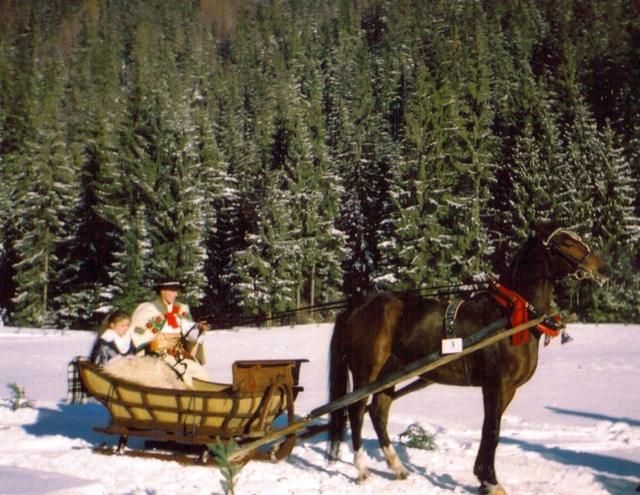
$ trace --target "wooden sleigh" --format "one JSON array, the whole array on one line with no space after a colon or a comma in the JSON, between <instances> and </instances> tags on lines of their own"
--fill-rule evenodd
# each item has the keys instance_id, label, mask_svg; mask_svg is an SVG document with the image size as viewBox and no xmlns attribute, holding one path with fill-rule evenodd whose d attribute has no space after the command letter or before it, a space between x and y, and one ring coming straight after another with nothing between
<instances>
[{"instance_id":1,"label":"wooden sleigh","mask_svg":"<svg viewBox=\"0 0 640 495\"><path fill-rule=\"evenodd\" d=\"M182 461L192 459L194 452L202 464L209 460L209 444L234 441L240 445L256 441L274 432L274 421L279 417L285 415L287 425L294 422L294 402L302 387L298 386L300 367L305 359L269 360L235 361L232 368L233 384L223 384L194 380L194 390L180 390L150 387L107 375L102 369L88 361L80 360L77 364L81 380L88 393L104 405L110 413L110 423L105 427L95 427L94 431L119 436L117 449L102 449L102 453L109 453L161 457ZM295 445L296 435L289 435L266 452L255 449L244 459L279 460L287 457ZM129 437L142 437L155 444L161 443L172 446L170 453L125 450Z\"/></svg>"}]
</instances>

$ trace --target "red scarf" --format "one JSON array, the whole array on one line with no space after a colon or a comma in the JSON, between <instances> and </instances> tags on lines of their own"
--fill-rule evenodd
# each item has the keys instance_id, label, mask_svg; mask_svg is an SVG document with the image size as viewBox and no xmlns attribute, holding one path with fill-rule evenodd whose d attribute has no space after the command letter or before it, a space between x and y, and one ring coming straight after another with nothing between
<instances>
[{"instance_id":1,"label":"red scarf","mask_svg":"<svg viewBox=\"0 0 640 495\"><path fill-rule=\"evenodd\" d=\"M178 315L179 317L180 308L178 304L174 302L172 310L164 313L164 316L169 326L175 329L179 328Z\"/></svg>"},{"instance_id":2,"label":"red scarf","mask_svg":"<svg viewBox=\"0 0 640 495\"><path fill-rule=\"evenodd\" d=\"M501 306L506 308L511 307L510 324L514 327L529 321L529 304L524 298L514 291L509 289L495 281L494 287L496 291L493 295L494 298ZM518 345L527 343L530 339L530 330L526 329L511 336L511 341L513 345ZM536 327L537 330L549 336L556 337L560 332L540 323Z\"/></svg>"}]
</instances>

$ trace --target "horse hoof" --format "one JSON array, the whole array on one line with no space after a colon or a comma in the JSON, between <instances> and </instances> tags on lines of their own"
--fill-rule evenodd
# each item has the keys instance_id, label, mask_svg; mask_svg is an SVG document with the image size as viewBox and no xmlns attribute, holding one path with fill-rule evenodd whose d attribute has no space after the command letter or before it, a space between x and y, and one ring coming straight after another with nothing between
<instances>
[{"instance_id":1,"label":"horse hoof","mask_svg":"<svg viewBox=\"0 0 640 495\"><path fill-rule=\"evenodd\" d=\"M408 478L409 474L409 472L405 470L402 471L397 473L396 474L396 480L405 480Z\"/></svg>"},{"instance_id":2,"label":"horse hoof","mask_svg":"<svg viewBox=\"0 0 640 495\"><path fill-rule=\"evenodd\" d=\"M366 482L369 479L370 475L369 473L360 473L356 481L357 484L362 484Z\"/></svg>"},{"instance_id":3,"label":"horse hoof","mask_svg":"<svg viewBox=\"0 0 640 495\"><path fill-rule=\"evenodd\" d=\"M487 482L483 482L479 489L479 493L482 495L507 495L507 493L501 485L497 484L491 484Z\"/></svg>"}]
</instances>

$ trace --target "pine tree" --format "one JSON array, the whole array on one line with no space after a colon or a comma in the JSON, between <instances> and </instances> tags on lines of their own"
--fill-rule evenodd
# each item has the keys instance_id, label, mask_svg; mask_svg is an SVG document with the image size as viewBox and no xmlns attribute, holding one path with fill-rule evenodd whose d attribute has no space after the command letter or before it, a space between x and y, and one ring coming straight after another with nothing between
<instances>
[{"instance_id":1,"label":"pine tree","mask_svg":"<svg viewBox=\"0 0 640 495\"><path fill-rule=\"evenodd\" d=\"M382 32L377 32L378 15L374 12L369 19L359 18L348 10L340 17L341 23L330 27L324 34L331 40L330 49L326 51L322 69L324 83L323 104L326 122L325 126L330 159L340 177L338 186L342 196L335 204L340 206L336 225L338 229L334 236L339 246L344 244L344 254L342 258L343 292L349 297L365 293L375 288L378 280L383 283L382 275L388 270L382 265L383 259L379 246L389 234L383 221L390 208L391 157L392 149L386 118L388 110L386 81L376 85L376 70L387 70L378 66L379 58L376 54L380 47ZM368 38L356 28L359 24L370 30Z\"/></svg>"},{"instance_id":2,"label":"pine tree","mask_svg":"<svg viewBox=\"0 0 640 495\"><path fill-rule=\"evenodd\" d=\"M631 166L618 145L612 129L607 125L601 135L603 150L601 176L596 179L603 182L604 193L597 208L598 216L594 231L601 239L602 252L625 268L616 270L614 279L603 295L601 290L591 302L589 312L595 319L610 321L613 314L616 321L632 321L638 317L634 302L640 294L633 268L640 238L640 219L634 208L634 201L637 196L638 186L638 178L633 175Z\"/></svg>"},{"instance_id":3,"label":"pine tree","mask_svg":"<svg viewBox=\"0 0 640 495\"><path fill-rule=\"evenodd\" d=\"M294 214L294 241L297 245L297 266L294 270L296 283L295 308L335 300L340 295L342 280L340 249L342 238L335 234L333 224L338 210L341 181L329 160L326 143L325 121L322 116L323 94L323 72L315 56L320 42L316 35L317 31L314 20L308 20L303 16L300 20L304 34L295 50L290 50L293 56L291 90L280 95L280 107L288 107L286 131L287 148L283 158L283 165L287 171L285 188L288 192L290 209ZM297 98L290 98L287 93L298 94Z\"/></svg>"},{"instance_id":4,"label":"pine tree","mask_svg":"<svg viewBox=\"0 0 640 495\"><path fill-rule=\"evenodd\" d=\"M487 269L486 258L491 249L485 223L491 224L492 216L488 211L489 186L493 181L496 140L491 127L494 117L493 101L494 97L491 87L495 79L490 69L490 57L488 39L488 25L482 9L476 4L470 4L463 12L464 22L460 39L453 38L454 47L461 44L460 52L452 55L458 61L455 65L459 72L456 76L455 83L460 101L460 125L458 129L460 136L460 156L455 167L459 175L454 191L465 206L456 215L452 223L454 227L452 234L456 240L455 255L464 260L460 267L458 277Z\"/></svg>"},{"instance_id":5,"label":"pine tree","mask_svg":"<svg viewBox=\"0 0 640 495\"><path fill-rule=\"evenodd\" d=\"M101 201L100 214L114 226L115 240L116 245L112 253L113 261L108 267L112 283L105 288L109 306L133 309L139 301L150 297L153 281L149 275L154 253L148 222L156 205L154 189L158 172L158 159L161 148L160 133L163 117L160 99L161 93L154 85L155 80L150 55L153 44L153 32L148 22L141 21L134 33L131 55L133 61L124 75L127 79L127 99L122 124L119 130L119 147L121 151L117 163L107 165L102 173Z\"/></svg>"},{"instance_id":6,"label":"pine tree","mask_svg":"<svg viewBox=\"0 0 640 495\"><path fill-rule=\"evenodd\" d=\"M461 254L454 249L456 217L468 208L467 200L456 195L457 179L454 167L462 166L458 136L460 123L458 106L450 83L444 82L440 85L431 77L426 67L418 65L413 95L408 101L406 111L406 147L404 167L397 179L397 196L400 204L399 215L394 221L399 245L402 249L399 254L401 264L409 268L403 275L403 286L413 288L425 283L441 283L452 279L461 272L463 260Z\"/></svg>"},{"instance_id":7,"label":"pine tree","mask_svg":"<svg viewBox=\"0 0 640 495\"><path fill-rule=\"evenodd\" d=\"M314 157L309 132L301 110L308 104L299 86L290 83L282 88L276 87L272 97L275 104L276 119L269 122L272 133L264 166L269 172L263 179L264 188L258 204L256 230L247 238L249 246L238 254L243 305L253 314L287 310L310 304L315 298L319 259L323 257L319 247L318 217L321 200L319 186L323 169L314 165L324 166L323 157ZM261 135L266 129L263 123L255 128Z\"/></svg>"},{"instance_id":8,"label":"pine tree","mask_svg":"<svg viewBox=\"0 0 640 495\"><path fill-rule=\"evenodd\" d=\"M0 311L2 314L1 319L10 309L10 299L13 292L13 288L11 282L12 278L12 245L13 219L9 212L12 211L11 204L11 198L13 197L11 185L13 181L9 178L8 167L4 158L0 156L0 265Z\"/></svg>"},{"instance_id":9,"label":"pine tree","mask_svg":"<svg viewBox=\"0 0 640 495\"><path fill-rule=\"evenodd\" d=\"M2 232L2 252L0 259L0 307L7 308L11 314L14 309L13 299L17 291L14 266L19 260L19 255L14 244L21 235L18 231L15 213L15 203L21 194L17 188L16 181L27 145L27 140L32 140L36 130L34 119L36 112L33 106L37 104L37 62L36 54L42 43L42 35L32 6L28 5L21 9L8 5L0 18L0 177L2 183L3 193L2 197L3 207L0 213L0 225Z\"/></svg>"},{"instance_id":10,"label":"pine tree","mask_svg":"<svg viewBox=\"0 0 640 495\"><path fill-rule=\"evenodd\" d=\"M238 75L234 70L213 90L212 105L215 109L213 127L214 136L219 144L219 158L217 170L211 180L216 181L217 191L212 199L216 217L207 241L208 265L207 273L212 299L207 306L206 312L214 315L215 320L226 325L240 316L241 293L239 281L238 253L247 247L247 233L254 230L256 211L253 184L257 174L254 165L258 162L255 142L246 139L244 134L245 118L245 108L243 104L243 92Z\"/></svg>"},{"instance_id":11,"label":"pine tree","mask_svg":"<svg viewBox=\"0 0 640 495\"><path fill-rule=\"evenodd\" d=\"M628 267L632 265L633 251L640 237L640 222L634 210L634 202L637 192L637 179L632 176L630 165L617 145L613 132L608 126L602 131L598 130L596 122L582 105L575 109L576 120L567 132L566 160L572 167L572 176L576 178L576 190L571 219L576 229L611 258ZM595 319L625 312L631 293L626 291L636 283L627 276L628 271L615 272L617 283L612 284L612 288L604 290L595 290L590 286L574 288L571 292L575 305Z\"/></svg>"},{"instance_id":12,"label":"pine tree","mask_svg":"<svg viewBox=\"0 0 640 495\"><path fill-rule=\"evenodd\" d=\"M153 239L154 262L150 269L150 279L156 279L172 274L185 284L184 296L187 301L194 303L201 301L204 297L205 280L204 267L206 256L204 237L205 218L202 206L204 202L204 191L199 187L201 163L196 152L196 138L193 127L174 129L173 141L164 143L169 153L156 181L154 210L149 219L149 230ZM174 123L189 122L189 116L182 113Z\"/></svg>"},{"instance_id":13,"label":"pine tree","mask_svg":"<svg viewBox=\"0 0 640 495\"><path fill-rule=\"evenodd\" d=\"M28 142L22 160L18 161L19 171L16 178L15 205L17 238L14 245L20 259L14 264L16 289L14 300L16 307L15 318L20 324L49 325L56 323L56 309L52 301L57 294L61 261L58 249L69 232L70 213L78 201L77 180L66 147L64 132L60 124L61 80L60 76L61 64L53 57L43 69L39 80L37 96L41 105L36 120L38 129L32 141Z\"/></svg>"},{"instance_id":14,"label":"pine tree","mask_svg":"<svg viewBox=\"0 0 640 495\"><path fill-rule=\"evenodd\" d=\"M494 217L491 223L491 237L495 247L492 263L497 272L504 272L517 248L531 233L534 223L539 220L553 220L567 223L567 211L572 208L571 185L565 178L569 171L562 152L564 146L558 122L557 106L549 88L549 82L538 74L547 75L546 69L537 65L547 64L554 58L542 52L548 48L539 38L546 31L537 4L530 3L522 8L506 4L494 6L504 11L493 15L493 23L492 50L498 55L494 59L496 81L495 116L493 127L500 140L496 161L495 181L492 186L489 213ZM499 33L499 26L504 26L504 32Z\"/></svg>"},{"instance_id":15,"label":"pine tree","mask_svg":"<svg viewBox=\"0 0 640 495\"><path fill-rule=\"evenodd\" d=\"M549 105L532 79L523 77L523 95L528 95L527 103L529 110L526 123L508 153L508 161L504 161L499 168L499 174L502 179L500 186L505 188L497 191L498 202L497 207L497 226L504 240L499 246L500 256L499 272L503 271L517 248L532 232L533 227L537 221L552 220L569 228L572 224L569 216L574 207L575 195L573 191L574 184L565 178L571 174L571 167L566 161L563 151L564 142L554 121L556 117L549 109Z\"/></svg>"},{"instance_id":16,"label":"pine tree","mask_svg":"<svg viewBox=\"0 0 640 495\"><path fill-rule=\"evenodd\" d=\"M60 275L61 279L57 305L65 310L59 314L69 324L82 328L95 327L111 307L111 300L106 289L113 282L107 268L113 261L112 253L116 247L117 228L101 215L102 201L101 194L104 169L114 167L117 159L118 137L116 129L122 118L122 95L119 89L119 70L117 52L120 43L109 22L98 22L108 17L103 7L101 12L95 5L83 19L81 35L70 61L70 79L65 96L68 119L68 136L80 187L80 199L73 213L73 227L64 248L66 261Z\"/></svg>"}]
</instances>

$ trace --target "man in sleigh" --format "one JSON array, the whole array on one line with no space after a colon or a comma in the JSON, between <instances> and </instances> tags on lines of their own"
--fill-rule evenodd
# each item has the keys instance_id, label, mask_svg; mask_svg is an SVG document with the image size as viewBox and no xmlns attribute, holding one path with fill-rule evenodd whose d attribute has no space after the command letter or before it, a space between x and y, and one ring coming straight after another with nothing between
<instances>
[{"instance_id":1,"label":"man in sleigh","mask_svg":"<svg viewBox=\"0 0 640 495\"><path fill-rule=\"evenodd\" d=\"M129 329L134 346L140 350L138 354L154 355L162 359L190 389L194 378L208 381L209 377L203 366L205 362L205 353L202 341L204 332L208 329L205 322L195 323L190 314L188 305L176 301L182 285L177 280L165 279L154 286L157 296L154 300L140 304L133 312Z\"/></svg>"}]
</instances>

